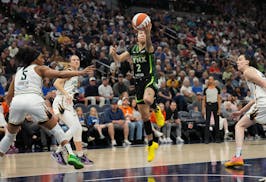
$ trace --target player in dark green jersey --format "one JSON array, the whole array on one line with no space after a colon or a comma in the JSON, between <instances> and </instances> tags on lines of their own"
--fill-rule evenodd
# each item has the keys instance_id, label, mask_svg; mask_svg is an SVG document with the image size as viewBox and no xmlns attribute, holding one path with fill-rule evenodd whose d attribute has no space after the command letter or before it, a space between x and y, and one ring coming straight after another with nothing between
<instances>
[{"instance_id":1,"label":"player in dark green jersey","mask_svg":"<svg viewBox=\"0 0 266 182\"><path fill-rule=\"evenodd\" d=\"M164 118L159 107L156 107L155 103L154 103L157 91L157 80L155 71L154 48L152 44L151 37L151 29L152 25L150 22L143 31L138 31L137 38L137 44L132 47L126 51L119 55L116 52L116 47L110 46L110 53L115 61L123 61L128 59L131 57L133 62L135 83L136 91L136 98L138 106L138 110L140 111L142 118L144 122L144 128L148 138L149 143L147 161L150 162L154 159L155 155L155 151L158 147L158 143L154 140L152 128L150 120L150 110L151 108L155 109L156 119L157 125L161 127L164 125Z\"/></svg>"}]
</instances>

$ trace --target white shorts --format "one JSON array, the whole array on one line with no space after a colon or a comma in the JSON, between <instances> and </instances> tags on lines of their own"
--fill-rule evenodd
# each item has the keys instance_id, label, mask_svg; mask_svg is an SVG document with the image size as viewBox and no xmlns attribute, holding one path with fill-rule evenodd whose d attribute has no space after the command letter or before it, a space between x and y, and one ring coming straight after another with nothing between
<instances>
[{"instance_id":1,"label":"white shorts","mask_svg":"<svg viewBox=\"0 0 266 182\"><path fill-rule=\"evenodd\" d=\"M57 95L54 100L53 103L52 107L53 107L54 114L56 115L60 114L59 107L60 109L60 104L65 110L72 111L74 112L75 111L73 107L73 101L71 104L67 104L66 101L66 97L62 95Z\"/></svg>"},{"instance_id":2,"label":"white shorts","mask_svg":"<svg viewBox=\"0 0 266 182\"><path fill-rule=\"evenodd\" d=\"M25 119L26 114L30 114L32 117L33 121L37 122L41 122L48 121L49 119L46 112L48 111L44 100L41 95L33 94L21 94L16 96L15 96L12 101L10 106L9 123L16 125L20 125Z\"/></svg>"},{"instance_id":3,"label":"white shorts","mask_svg":"<svg viewBox=\"0 0 266 182\"><path fill-rule=\"evenodd\" d=\"M256 122L260 124L266 124L266 107L260 107L258 108L256 104L253 104L251 108L247 111L246 115L250 120L250 115L253 115L251 114L256 113L255 120L254 118L255 122Z\"/></svg>"}]
</instances>

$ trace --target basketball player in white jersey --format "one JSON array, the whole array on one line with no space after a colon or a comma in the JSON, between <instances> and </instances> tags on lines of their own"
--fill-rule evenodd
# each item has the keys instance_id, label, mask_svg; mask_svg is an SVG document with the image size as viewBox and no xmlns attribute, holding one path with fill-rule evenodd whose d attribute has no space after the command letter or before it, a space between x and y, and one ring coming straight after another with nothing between
<instances>
[{"instance_id":1,"label":"basketball player in white jersey","mask_svg":"<svg viewBox=\"0 0 266 182\"><path fill-rule=\"evenodd\" d=\"M4 155L8 150L10 146L16 137L17 132L18 132L21 125L25 118L26 114L30 114L35 122L37 122L42 126L47 128L54 135L60 145L65 147L68 153L68 164L73 165L77 169L83 168L84 166L82 162L79 159L73 152L69 143L62 129L57 122L59 120L52 114L51 114L45 105L45 102L42 96L42 85L44 77L53 78L69 78L75 76L81 75L85 75L90 73L94 70L92 68L88 67L81 71L57 71L43 65L44 63L43 55L34 49L29 47L20 48L16 56L16 60L19 66L22 66L18 70L9 88L8 94L6 99L8 104L11 102L10 107L9 121L7 126L7 130L4 137L0 143L0 159L2 159Z\"/></svg>"},{"instance_id":2,"label":"basketball player in white jersey","mask_svg":"<svg viewBox=\"0 0 266 182\"><path fill-rule=\"evenodd\" d=\"M237 64L238 70L242 72L247 82L247 84L254 98L254 99L250 101L247 105L240 110L232 114L232 117L238 117L243 115L236 125L235 128L236 151L235 155L229 162L228 160L225 164L224 163L225 167L244 166L244 162L241 155L244 138L244 133L245 129L252 125L256 123L256 122L262 124L266 124L266 79L264 75L259 71L253 67L249 66L249 60L246 59L245 55L240 55L237 60Z\"/></svg>"},{"instance_id":3,"label":"basketball player in white jersey","mask_svg":"<svg viewBox=\"0 0 266 182\"><path fill-rule=\"evenodd\" d=\"M94 163L86 157L83 152L82 147L82 127L79 121L79 119L75 110L73 107L73 98L78 89L78 76L68 78L61 79L63 78L59 78L53 83L57 90L56 95L53 104L53 108L54 114L58 116L69 128L66 133L67 140L70 141L72 137L76 148L77 155L84 164L89 165ZM70 61L68 71L77 71L80 66L80 60L78 56L74 55L70 56ZM56 152L52 153L52 157L56 159L58 163L62 164L66 164L62 155L62 147L59 146Z\"/></svg>"}]
</instances>

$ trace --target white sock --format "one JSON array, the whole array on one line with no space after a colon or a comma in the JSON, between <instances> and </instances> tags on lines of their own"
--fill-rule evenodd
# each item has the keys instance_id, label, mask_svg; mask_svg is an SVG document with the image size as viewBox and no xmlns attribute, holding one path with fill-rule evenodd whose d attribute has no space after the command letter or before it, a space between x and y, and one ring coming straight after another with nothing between
<instances>
[{"instance_id":1,"label":"white sock","mask_svg":"<svg viewBox=\"0 0 266 182\"><path fill-rule=\"evenodd\" d=\"M225 130L225 133L229 133L229 131L227 130Z\"/></svg>"},{"instance_id":2,"label":"white sock","mask_svg":"<svg viewBox=\"0 0 266 182\"><path fill-rule=\"evenodd\" d=\"M60 144L57 148L56 153L59 153L63 151L63 148Z\"/></svg>"},{"instance_id":3,"label":"white sock","mask_svg":"<svg viewBox=\"0 0 266 182\"><path fill-rule=\"evenodd\" d=\"M13 142L16 137L16 134L12 134L8 132L10 131L6 130L6 133L3 139L1 140L0 145L0 152L4 154L8 151Z\"/></svg>"},{"instance_id":4,"label":"white sock","mask_svg":"<svg viewBox=\"0 0 266 182\"><path fill-rule=\"evenodd\" d=\"M78 157L82 157L84 153L82 152L84 151L76 151Z\"/></svg>"},{"instance_id":5,"label":"white sock","mask_svg":"<svg viewBox=\"0 0 266 182\"><path fill-rule=\"evenodd\" d=\"M234 156L239 157L240 157L242 152L242 147L237 147L236 150L236 155Z\"/></svg>"},{"instance_id":6,"label":"white sock","mask_svg":"<svg viewBox=\"0 0 266 182\"><path fill-rule=\"evenodd\" d=\"M58 122L50 131L54 136L59 144L61 145L62 142L66 140L67 140L66 137L66 136L63 130L59 125Z\"/></svg>"},{"instance_id":7,"label":"white sock","mask_svg":"<svg viewBox=\"0 0 266 182\"><path fill-rule=\"evenodd\" d=\"M69 143L65 144L64 146L66 149L68 153L68 154L75 155Z\"/></svg>"}]
</instances>

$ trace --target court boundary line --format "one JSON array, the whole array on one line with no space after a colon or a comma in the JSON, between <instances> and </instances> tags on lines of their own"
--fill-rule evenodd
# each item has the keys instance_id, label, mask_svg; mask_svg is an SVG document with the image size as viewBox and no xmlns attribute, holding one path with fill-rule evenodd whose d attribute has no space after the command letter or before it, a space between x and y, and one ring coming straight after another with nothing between
<instances>
[{"instance_id":1,"label":"court boundary line","mask_svg":"<svg viewBox=\"0 0 266 182\"><path fill-rule=\"evenodd\" d=\"M123 179L129 179L133 178L133 179L153 177L207 177L205 176L212 177L237 177L237 175L233 175L217 174L165 174L163 175L151 175L133 176L116 177L110 178L100 178L96 179L84 180L85 182L96 181L116 180ZM246 175L242 175L238 177L242 177L245 178L262 179L266 177L264 176L254 176Z\"/></svg>"}]
</instances>

